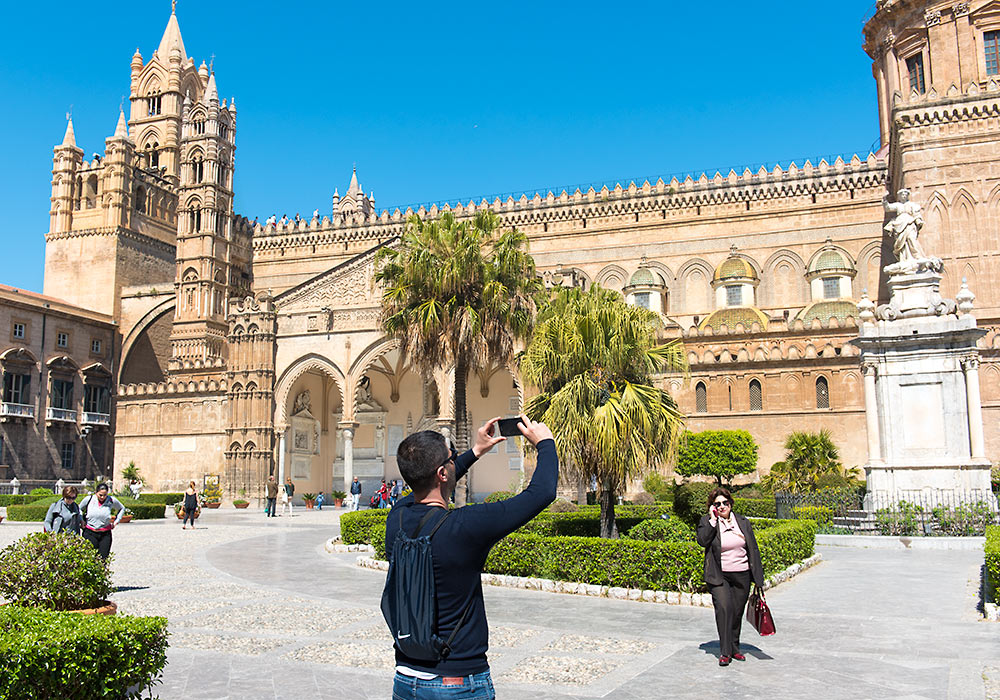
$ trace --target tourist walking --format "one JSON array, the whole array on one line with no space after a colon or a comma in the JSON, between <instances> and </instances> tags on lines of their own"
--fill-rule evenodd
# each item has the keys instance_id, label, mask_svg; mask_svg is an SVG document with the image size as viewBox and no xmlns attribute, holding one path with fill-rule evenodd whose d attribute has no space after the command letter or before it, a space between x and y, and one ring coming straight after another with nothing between
<instances>
[{"instance_id":1,"label":"tourist walking","mask_svg":"<svg viewBox=\"0 0 1000 700\"><path fill-rule=\"evenodd\" d=\"M129 488L133 499L138 500L141 493L142 487L142 482L136 479L132 479Z\"/></svg>"},{"instance_id":2,"label":"tourist walking","mask_svg":"<svg viewBox=\"0 0 1000 700\"><path fill-rule=\"evenodd\" d=\"M198 510L198 500L195 481L191 480L185 492L183 505L184 517L184 525L182 529L187 529L187 523L190 518L191 529L195 529L195 520Z\"/></svg>"},{"instance_id":3,"label":"tourist walking","mask_svg":"<svg viewBox=\"0 0 1000 700\"><path fill-rule=\"evenodd\" d=\"M102 483L97 486L96 493L86 497L79 506L82 514L83 537L94 545L102 559L107 560L112 546L112 530L121 520L125 511L124 505L109 493L109 488L106 483ZM117 510L117 515L113 517L113 510Z\"/></svg>"},{"instance_id":4,"label":"tourist walking","mask_svg":"<svg viewBox=\"0 0 1000 700\"><path fill-rule=\"evenodd\" d=\"M377 498L376 507L381 508L387 507L389 503L389 490L387 485L385 479L382 479L381 484L377 493Z\"/></svg>"},{"instance_id":5,"label":"tourist walking","mask_svg":"<svg viewBox=\"0 0 1000 700\"><path fill-rule=\"evenodd\" d=\"M403 610L410 592L400 590L400 596L393 595L397 583L393 548L400 530L410 537L429 534L436 603L432 620L424 620L441 640L447 640L450 652L431 660L420 648L422 658L409 657L403 649L410 649L410 634L393 629L396 671L392 697L401 700L433 698L495 698L487 656L489 634L481 583L482 567L491 548L504 537L531 520L555 499L558 479L558 459L550 428L522 416L519 426L522 435L537 448L537 464L528 487L518 495L500 502L473 505L449 511L449 504L456 483L482 455L506 439L497 435L496 417L478 429L473 447L459 456L440 433L426 430L407 437L396 450L399 468L412 493L399 500L386 519L386 550L390 559L390 571L383 599L383 611Z\"/></svg>"},{"instance_id":6,"label":"tourist walking","mask_svg":"<svg viewBox=\"0 0 1000 700\"><path fill-rule=\"evenodd\" d=\"M763 591L763 569L757 543L749 519L733 512L733 498L728 490L720 487L713 490L708 499L708 513L702 517L697 527L697 542L705 548L704 579L711 591L720 644L719 666L728 666L732 660L744 661L745 657L740 650L740 635L743 616L750 590L751 581Z\"/></svg>"},{"instance_id":7,"label":"tourist walking","mask_svg":"<svg viewBox=\"0 0 1000 700\"><path fill-rule=\"evenodd\" d=\"M350 487L350 491L352 498L351 510L355 511L359 510L362 490L362 486L357 477L354 477Z\"/></svg>"},{"instance_id":8,"label":"tourist walking","mask_svg":"<svg viewBox=\"0 0 1000 700\"><path fill-rule=\"evenodd\" d=\"M290 476L286 478L284 486L284 493L282 499L282 512L283 514L287 506L289 516L291 516L293 512L293 508L292 501L295 489L294 484Z\"/></svg>"},{"instance_id":9,"label":"tourist walking","mask_svg":"<svg viewBox=\"0 0 1000 700\"><path fill-rule=\"evenodd\" d=\"M393 479L391 483L390 492L390 505L395 505L402 493L403 488L402 485L402 480L397 479Z\"/></svg>"},{"instance_id":10,"label":"tourist walking","mask_svg":"<svg viewBox=\"0 0 1000 700\"><path fill-rule=\"evenodd\" d=\"M265 517L276 517L276 503L278 492L278 485L273 475L270 475L266 483L266 500Z\"/></svg>"},{"instance_id":11,"label":"tourist walking","mask_svg":"<svg viewBox=\"0 0 1000 700\"><path fill-rule=\"evenodd\" d=\"M62 498L49 506L43 525L43 531L57 533L63 531L68 531L79 535L81 526L81 515L79 506L75 501L78 495L78 489L73 486L65 486L62 491Z\"/></svg>"}]
</instances>

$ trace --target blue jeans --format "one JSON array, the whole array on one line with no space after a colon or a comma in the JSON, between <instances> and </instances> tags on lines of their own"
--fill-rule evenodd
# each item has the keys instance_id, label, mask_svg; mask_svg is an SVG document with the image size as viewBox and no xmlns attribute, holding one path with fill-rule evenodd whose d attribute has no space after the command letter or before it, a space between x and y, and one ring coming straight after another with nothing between
<instances>
[{"instance_id":1,"label":"blue jeans","mask_svg":"<svg viewBox=\"0 0 1000 700\"><path fill-rule=\"evenodd\" d=\"M445 678L439 677L432 680L422 680L396 672L395 676L392 696L393 700L436 700L440 699L471 700L494 700L496 697L489 670L481 673L459 678L447 678L449 684L445 683Z\"/></svg>"}]
</instances>

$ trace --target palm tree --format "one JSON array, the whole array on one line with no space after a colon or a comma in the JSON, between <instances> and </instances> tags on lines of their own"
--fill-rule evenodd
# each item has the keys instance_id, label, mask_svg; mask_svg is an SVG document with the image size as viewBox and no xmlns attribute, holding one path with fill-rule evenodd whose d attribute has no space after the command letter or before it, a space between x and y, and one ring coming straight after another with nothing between
<instances>
[{"instance_id":1,"label":"palm tree","mask_svg":"<svg viewBox=\"0 0 1000 700\"><path fill-rule=\"evenodd\" d=\"M784 446L786 450L785 460L773 465L771 471L762 481L766 487L776 490L787 490L795 492L812 491L817 489L817 482L821 477L829 475L841 476L843 472L838 449L833 442L829 432L824 429L818 433L794 432L787 436Z\"/></svg>"},{"instance_id":2,"label":"palm tree","mask_svg":"<svg viewBox=\"0 0 1000 700\"><path fill-rule=\"evenodd\" d=\"M567 470L586 482L597 480L601 510L601 537L615 537L615 498L631 479L637 479L671 455L676 448L684 420L672 396L652 384L652 374L660 372L686 372L687 366L679 341L657 345L656 332L662 325L659 317L648 310L625 304L617 293L595 286L588 292L561 290L540 316L532 339L519 364L525 380L541 390L525 404L527 416L550 425Z\"/></svg>"},{"instance_id":3,"label":"palm tree","mask_svg":"<svg viewBox=\"0 0 1000 700\"><path fill-rule=\"evenodd\" d=\"M478 212L473 219L460 221L449 211L429 222L412 215L399 245L382 249L376 256L378 282L384 283L382 324L387 335L399 339L406 360L427 375L440 367L455 367L455 441L460 450L469 447L466 387L469 370L508 364L513 358L516 342L530 336L536 311L535 296L541 289L532 257L527 253L527 237L515 228L501 230L501 219L492 211Z\"/></svg>"}]
</instances>

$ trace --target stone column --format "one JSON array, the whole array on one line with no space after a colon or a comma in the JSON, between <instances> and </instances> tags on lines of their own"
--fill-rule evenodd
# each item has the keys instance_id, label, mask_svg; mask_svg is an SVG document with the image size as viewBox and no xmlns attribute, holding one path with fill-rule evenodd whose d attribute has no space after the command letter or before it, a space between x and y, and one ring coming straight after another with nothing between
<instances>
[{"instance_id":1,"label":"stone column","mask_svg":"<svg viewBox=\"0 0 1000 700\"><path fill-rule=\"evenodd\" d=\"M971 455L973 459L980 459L985 458L985 451L983 421L978 370L980 359L978 355L970 355L962 359L962 366L965 374L967 394L967 404Z\"/></svg>"},{"instance_id":2,"label":"stone column","mask_svg":"<svg viewBox=\"0 0 1000 700\"><path fill-rule=\"evenodd\" d=\"M340 426L343 432L343 447L344 451L343 455L344 465L344 491L350 494L350 487L354 477L353 470L353 439L357 423L347 423Z\"/></svg>"},{"instance_id":3,"label":"stone column","mask_svg":"<svg viewBox=\"0 0 1000 700\"><path fill-rule=\"evenodd\" d=\"M864 388L866 415L866 422L868 442L869 464L882 462L876 390L876 374L877 364L869 361L863 363L862 368L864 375Z\"/></svg>"},{"instance_id":4,"label":"stone column","mask_svg":"<svg viewBox=\"0 0 1000 700\"><path fill-rule=\"evenodd\" d=\"M281 427L279 435L278 448L278 474L277 479L279 487L284 484L285 472L285 465L286 459L285 455L286 451L286 439L287 427Z\"/></svg>"}]
</instances>

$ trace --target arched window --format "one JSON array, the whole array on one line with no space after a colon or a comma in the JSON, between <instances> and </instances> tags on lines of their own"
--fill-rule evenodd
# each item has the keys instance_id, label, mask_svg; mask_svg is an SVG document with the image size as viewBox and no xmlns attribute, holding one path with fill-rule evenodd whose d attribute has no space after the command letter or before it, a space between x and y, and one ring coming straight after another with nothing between
<instances>
[{"instance_id":1,"label":"arched window","mask_svg":"<svg viewBox=\"0 0 1000 700\"><path fill-rule=\"evenodd\" d=\"M160 114L162 105L160 92L158 91L151 92L146 98L147 110L147 116L155 116Z\"/></svg>"},{"instance_id":2,"label":"arched window","mask_svg":"<svg viewBox=\"0 0 1000 700\"><path fill-rule=\"evenodd\" d=\"M830 408L830 401L828 380L823 376L817 378L815 386L816 396L816 409L826 409Z\"/></svg>"},{"instance_id":3,"label":"arched window","mask_svg":"<svg viewBox=\"0 0 1000 700\"><path fill-rule=\"evenodd\" d=\"M149 168L159 168L159 160L158 141L147 142L145 149Z\"/></svg>"},{"instance_id":4,"label":"arched window","mask_svg":"<svg viewBox=\"0 0 1000 700\"><path fill-rule=\"evenodd\" d=\"M98 193L98 178L96 174L89 176L86 182L86 187L84 191L84 195L87 210L96 206Z\"/></svg>"},{"instance_id":5,"label":"arched window","mask_svg":"<svg viewBox=\"0 0 1000 700\"><path fill-rule=\"evenodd\" d=\"M706 386L703 382L699 382L696 386L696 413L707 413L707 390Z\"/></svg>"},{"instance_id":6,"label":"arched window","mask_svg":"<svg viewBox=\"0 0 1000 700\"><path fill-rule=\"evenodd\" d=\"M202 219L201 214L200 204L196 204L194 209L191 212L191 233L198 233L201 229L201 223Z\"/></svg>"},{"instance_id":7,"label":"arched window","mask_svg":"<svg viewBox=\"0 0 1000 700\"><path fill-rule=\"evenodd\" d=\"M195 183L200 183L203 181L204 171L204 163L202 158L200 155L195 157L193 164L193 178Z\"/></svg>"},{"instance_id":8,"label":"arched window","mask_svg":"<svg viewBox=\"0 0 1000 700\"><path fill-rule=\"evenodd\" d=\"M762 390L760 382L756 379L750 380L749 389L749 395L750 411L762 411Z\"/></svg>"},{"instance_id":9,"label":"arched window","mask_svg":"<svg viewBox=\"0 0 1000 700\"><path fill-rule=\"evenodd\" d=\"M145 189L141 186L136 188L133 199L133 206L136 212L147 213L147 194Z\"/></svg>"},{"instance_id":10,"label":"arched window","mask_svg":"<svg viewBox=\"0 0 1000 700\"><path fill-rule=\"evenodd\" d=\"M198 118L194 123L194 130L195 134L199 135L203 135L205 132L205 120L202 118Z\"/></svg>"}]
</instances>

